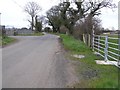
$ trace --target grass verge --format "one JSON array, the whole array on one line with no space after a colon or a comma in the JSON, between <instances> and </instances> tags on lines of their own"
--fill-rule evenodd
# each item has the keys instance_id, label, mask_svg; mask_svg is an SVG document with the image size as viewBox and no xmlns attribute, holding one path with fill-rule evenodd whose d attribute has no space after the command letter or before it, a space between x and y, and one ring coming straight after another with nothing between
<instances>
[{"instance_id":1,"label":"grass verge","mask_svg":"<svg viewBox=\"0 0 120 90\"><path fill-rule=\"evenodd\" d=\"M70 56L68 56L72 59L80 62L80 66L78 63L76 70L78 74L81 78L80 77L80 82L75 84L74 87L79 88L118 88L118 69L117 67L108 65L109 66L103 65L97 65L95 62L95 60L99 60L103 59L99 56L94 55L91 49L88 47L82 42L73 38L72 36L69 36L62 34L59 36L62 38L62 42L65 48L65 49L70 51L70 55L73 54L81 54L85 56L85 58L80 59L74 58Z\"/></svg>"},{"instance_id":2,"label":"grass verge","mask_svg":"<svg viewBox=\"0 0 120 90\"><path fill-rule=\"evenodd\" d=\"M0 45L3 46L7 45L15 41L16 41L16 39L6 36L7 37L3 38Z\"/></svg>"},{"instance_id":3,"label":"grass verge","mask_svg":"<svg viewBox=\"0 0 120 90\"><path fill-rule=\"evenodd\" d=\"M55 35L59 35L59 33L55 32L47 32L47 33Z\"/></svg>"},{"instance_id":4,"label":"grass verge","mask_svg":"<svg viewBox=\"0 0 120 90\"><path fill-rule=\"evenodd\" d=\"M42 33L36 33L32 34L19 34L16 36L40 36L45 34Z\"/></svg>"}]
</instances>

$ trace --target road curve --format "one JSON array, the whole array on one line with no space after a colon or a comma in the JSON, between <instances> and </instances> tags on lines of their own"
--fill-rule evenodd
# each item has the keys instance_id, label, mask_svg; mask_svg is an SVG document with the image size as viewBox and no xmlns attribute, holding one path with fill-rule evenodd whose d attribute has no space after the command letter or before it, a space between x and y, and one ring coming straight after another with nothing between
<instances>
[{"instance_id":1,"label":"road curve","mask_svg":"<svg viewBox=\"0 0 120 90\"><path fill-rule=\"evenodd\" d=\"M59 44L58 37L55 35L47 34L43 36L17 36L13 37L18 39L18 42L6 47L2 49L2 88L64 88L68 85L74 82L76 82L77 78L74 74L74 71L70 64L70 61L65 59L65 58L61 49L60 42Z\"/></svg>"}]
</instances>

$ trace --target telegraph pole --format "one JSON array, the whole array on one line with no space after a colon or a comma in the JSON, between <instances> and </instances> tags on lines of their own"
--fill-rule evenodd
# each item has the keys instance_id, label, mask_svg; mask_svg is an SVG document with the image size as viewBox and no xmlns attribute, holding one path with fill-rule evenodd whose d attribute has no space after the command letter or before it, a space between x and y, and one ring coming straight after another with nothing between
<instances>
[{"instance_id":1,"label":"telegraph pole","mask_svg":"<svg viewBox=\"0 0 120 90\"><path fill-rule=\"evenodd\" d=\"M1 12L0 14L0 30L1 28Z\"/></svg>"},{"instance_id":2,"label":"telegraph pole","mask_svg":"<svg viewBox=\"0 0 120 90\"><path fill-rule=\"evenodd\" d=\"M1 19L1 12L0 15L0 30L2 30ZM0 32L0 34L1 34L1 33Z\"/></svg>"},{"instance_id":3,"label":"telegraph pole","mask_svg":"<svg viewBox=\"0 0 120 90\"><path fill-rule=\"evenodd\" d=\"M0 89L2 89L2 51L0 46ZM2 37L1 39L2 34L1 36L2 32L1 21L1 12L0 14L0 42L2 42ZM2 44L1 45L2 47Z\"/></svg>"}]
</instances>

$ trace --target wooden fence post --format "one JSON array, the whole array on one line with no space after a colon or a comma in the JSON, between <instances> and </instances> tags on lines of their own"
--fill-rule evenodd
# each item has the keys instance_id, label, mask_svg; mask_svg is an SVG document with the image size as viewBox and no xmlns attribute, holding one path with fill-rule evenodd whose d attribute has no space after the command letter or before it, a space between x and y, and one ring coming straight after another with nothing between
<instances>
[{"instance_id":1,"label":"wooden fence post","mask_svg":"<svg viewBox=\"0 0 120 90\"><path fill-rule=\"evenodd\" d=\"M95 34L94 36L94 31L93 29L92 38L92 49L94 52L94 40Z\"/></svg>"},{"instance_id":2,"label":"wooden fence post","mask_svg":"<svg viewBox=\"0 0 120 90\"><path fill-rule=\"evenodd\" d=\"M85 34L83 34L83 41L86 45L85 37Z\"/></svg>"},{"instance_id":3,"label":"wooden fence post","mask_svg":"<svg viewBox=\"0 0 120 90\"><path fill-rule=\"evenodd\" d=\"M98 52L99 54L100 46L100 36L98 36Z\"/></svg>"},{"instance_id":4,"label":"wooden fence post","mask_svg":"<svg viewBox=\"0 0 120 90\"><path fill-rule=\"evenodd\" d=\"M90 48L90 34L88 34L88 45Z\"/></svg>"}]
</instances>

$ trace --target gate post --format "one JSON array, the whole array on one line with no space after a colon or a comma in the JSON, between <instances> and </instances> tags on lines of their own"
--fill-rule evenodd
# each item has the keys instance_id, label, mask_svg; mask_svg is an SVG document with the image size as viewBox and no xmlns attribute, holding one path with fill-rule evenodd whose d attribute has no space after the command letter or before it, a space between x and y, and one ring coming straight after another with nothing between
<instances>
[{"instance_id":1,"label":"gate post","mask_svg":"<svg viewBox=\"0 0 120 90\"><path fill-rule=\"evenodd\" d=\"M106 63L108 60L107 56L108 58L108 36L106 36L105 39L105 46L104 53L105 51L104 59Z\"/></svg>"}]
</instances>

